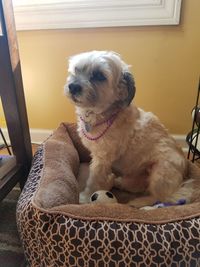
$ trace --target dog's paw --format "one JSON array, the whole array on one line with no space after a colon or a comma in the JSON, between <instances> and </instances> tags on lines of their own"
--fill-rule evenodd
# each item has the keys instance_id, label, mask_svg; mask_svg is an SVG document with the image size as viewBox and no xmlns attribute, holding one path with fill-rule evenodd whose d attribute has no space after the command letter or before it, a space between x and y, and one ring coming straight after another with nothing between
<instances>
[{"instance_id":1,"label":"dog's paw","mask_svg":"<svg viewBox=\"0 0 200 267\"><path fill-rule=\"evenodd\" d=\"M144 197L139 197L132 200L127 203L129 205L136 208L143 208L147 206L153 206L154 202L155 204L155 199L151 196L146 196Z\"/></svg>"},{"instance_id":2,"label":"dog's paw","mask_svg":"<svg viewBox=\"0 0 200 267\"><path fill-rule=\"evenodd\" d=\"M90 201L90 195L89 195L84 191L80 193L79 196L79 203L82 204L89 203Z\"/></svg>"},{"instance_id":3,"label":"dog's paw","mask_svg":"<svg viewBox=\"0 0 200 267\"><path fill-rule=\"evenodd\" d=\"M142 209L145 205L136 199L137 200L132 200L127 203L127 205L128 205L135 208Z\"/></svg>"},{"instance_id":4,"label":"dog's paw","mask_svg":"<svg viewBox=\"0 0 200 267\"><path fill-rule=\"evenodd\" d=\"M108 186L106 187L111 188L112 188L114 184L114 182L116 178L115 174L113 173L112 173L107 176L107 182Z\"/></svg>"},{"instance_id":5,"label":"dog's paw","mask_svg":"<svg viewBox=\"0 0 200 267\"><path fill-rule=\"evenodd\" d=\"M114 186L115 188L123 190L124 189L122 185L122 178L123 177L119 176L115 178L114 181Z\"/></svg>"},{"instance_id":6,"label":"dog's paw","mask_svg":"<svg viewBox=\"0 0 200 267\"><path fill-rule=\"evenodd\" d=\"M157 209L157 207L153 206L143 206L145 207L141 207L140 210L145 210L145 211Z\"/></svg>"}]
</instances>

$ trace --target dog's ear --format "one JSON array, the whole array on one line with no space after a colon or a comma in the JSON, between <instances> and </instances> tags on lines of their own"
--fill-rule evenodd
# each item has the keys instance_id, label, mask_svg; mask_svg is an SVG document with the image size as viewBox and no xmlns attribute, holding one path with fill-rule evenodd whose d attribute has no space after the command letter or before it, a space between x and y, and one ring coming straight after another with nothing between
<instances>
[{"instance_id":1,"label":"dog's ear","mask_svg":"<svg viewBox=\"0 0 200 267\"><path fill-rule=\"evenodd\" d=\"M122 77L120 89L121 92L120 93L121 95L125 95L126 96L122 98L124 99L121 99L123 106L129 106L131 102L135 95L135 91L136 91L134 79L131 73L127 71L125 71L124 73L123 71ZM126 90L128 91L123 91Z\"/></svg>"}]
</instances>

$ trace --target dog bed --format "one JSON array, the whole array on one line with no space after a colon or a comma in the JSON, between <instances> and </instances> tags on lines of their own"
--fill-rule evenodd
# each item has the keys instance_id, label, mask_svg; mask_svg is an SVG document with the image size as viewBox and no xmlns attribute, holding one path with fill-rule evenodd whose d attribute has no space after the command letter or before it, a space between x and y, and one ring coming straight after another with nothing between
<instances>
[{"instance_id":1,"label":"dog bed","mask_svg":"<svg viewBox=\"0 0 200 267\"><path fill-rule=\"evenodd\" d=\"M78 266L83 267L117 266L122 267L133 266L200 266L200 202L184 205L145 211L136 209L123 204L78 204L79 194L77 178L80 164L90 161L89 153L81 144L76 132L76 125L62 123L54 133L43 143L35 154L30 173L19 200L17 208L17 220L19 232L29 266L36 267Z\"/></svg>"}]
</instances>

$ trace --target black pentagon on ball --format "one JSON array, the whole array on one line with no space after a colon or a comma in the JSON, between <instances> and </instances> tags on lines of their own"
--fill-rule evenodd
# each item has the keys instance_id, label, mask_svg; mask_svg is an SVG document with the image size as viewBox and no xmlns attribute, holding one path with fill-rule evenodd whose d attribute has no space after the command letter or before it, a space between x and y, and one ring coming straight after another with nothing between
<instances>
[{"instance_id":1,"label":"black pentagon on ball","mask_svg":"<svg viewBox=\"0 0 200 267\"><path fill-rule=\"evenodd\" d=\"M91 196L91 201L96 201L98 197L98 195L99 194L95 193Z\"/></svg>"},{"instance_id":2,"label":"black pentagon on ball","mask_svg":"<svg viewBox=\"0 0 200 267\"><path fill-rule=\"evenodd\" d=\"M113 198L113 194L110 192L106 192L106 194L109 198Z\"/></svg>"}]
</instances>

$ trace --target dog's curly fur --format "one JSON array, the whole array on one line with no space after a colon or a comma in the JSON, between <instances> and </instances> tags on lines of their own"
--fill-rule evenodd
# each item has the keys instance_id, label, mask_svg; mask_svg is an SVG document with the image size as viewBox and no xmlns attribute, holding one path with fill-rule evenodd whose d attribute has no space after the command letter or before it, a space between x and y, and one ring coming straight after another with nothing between
<instances>
[{"instance_id":1,"label":"dog's curly fur","mask_svg":"<svg viewBox=\"0 0 200 267\"><path fill-rule=\"evenodd\" d=\"M90 168L90 173L85 190L81 194L81 201L87 202L90 196L94 191L101 190L109 190L114 186L132 192L143 192L144 196L131 201L129 204L136 207L140 207L152 204L157 201L176 201L181 198L185 198L187 202L193 201L194 196L193 191L194 186L200 187L198 178L200 177L199 169L185 158L184 154L171 136L155 115L150 112L146 112L130 103L135 93L135 84L128 65L123 62L117 53L106 51L92 51L73 56L69 62L69 74L65 88L65 94L75 103L78 120L78 130L83 143L91 152L92 160Z\"/></svg>"}]
</instances>

